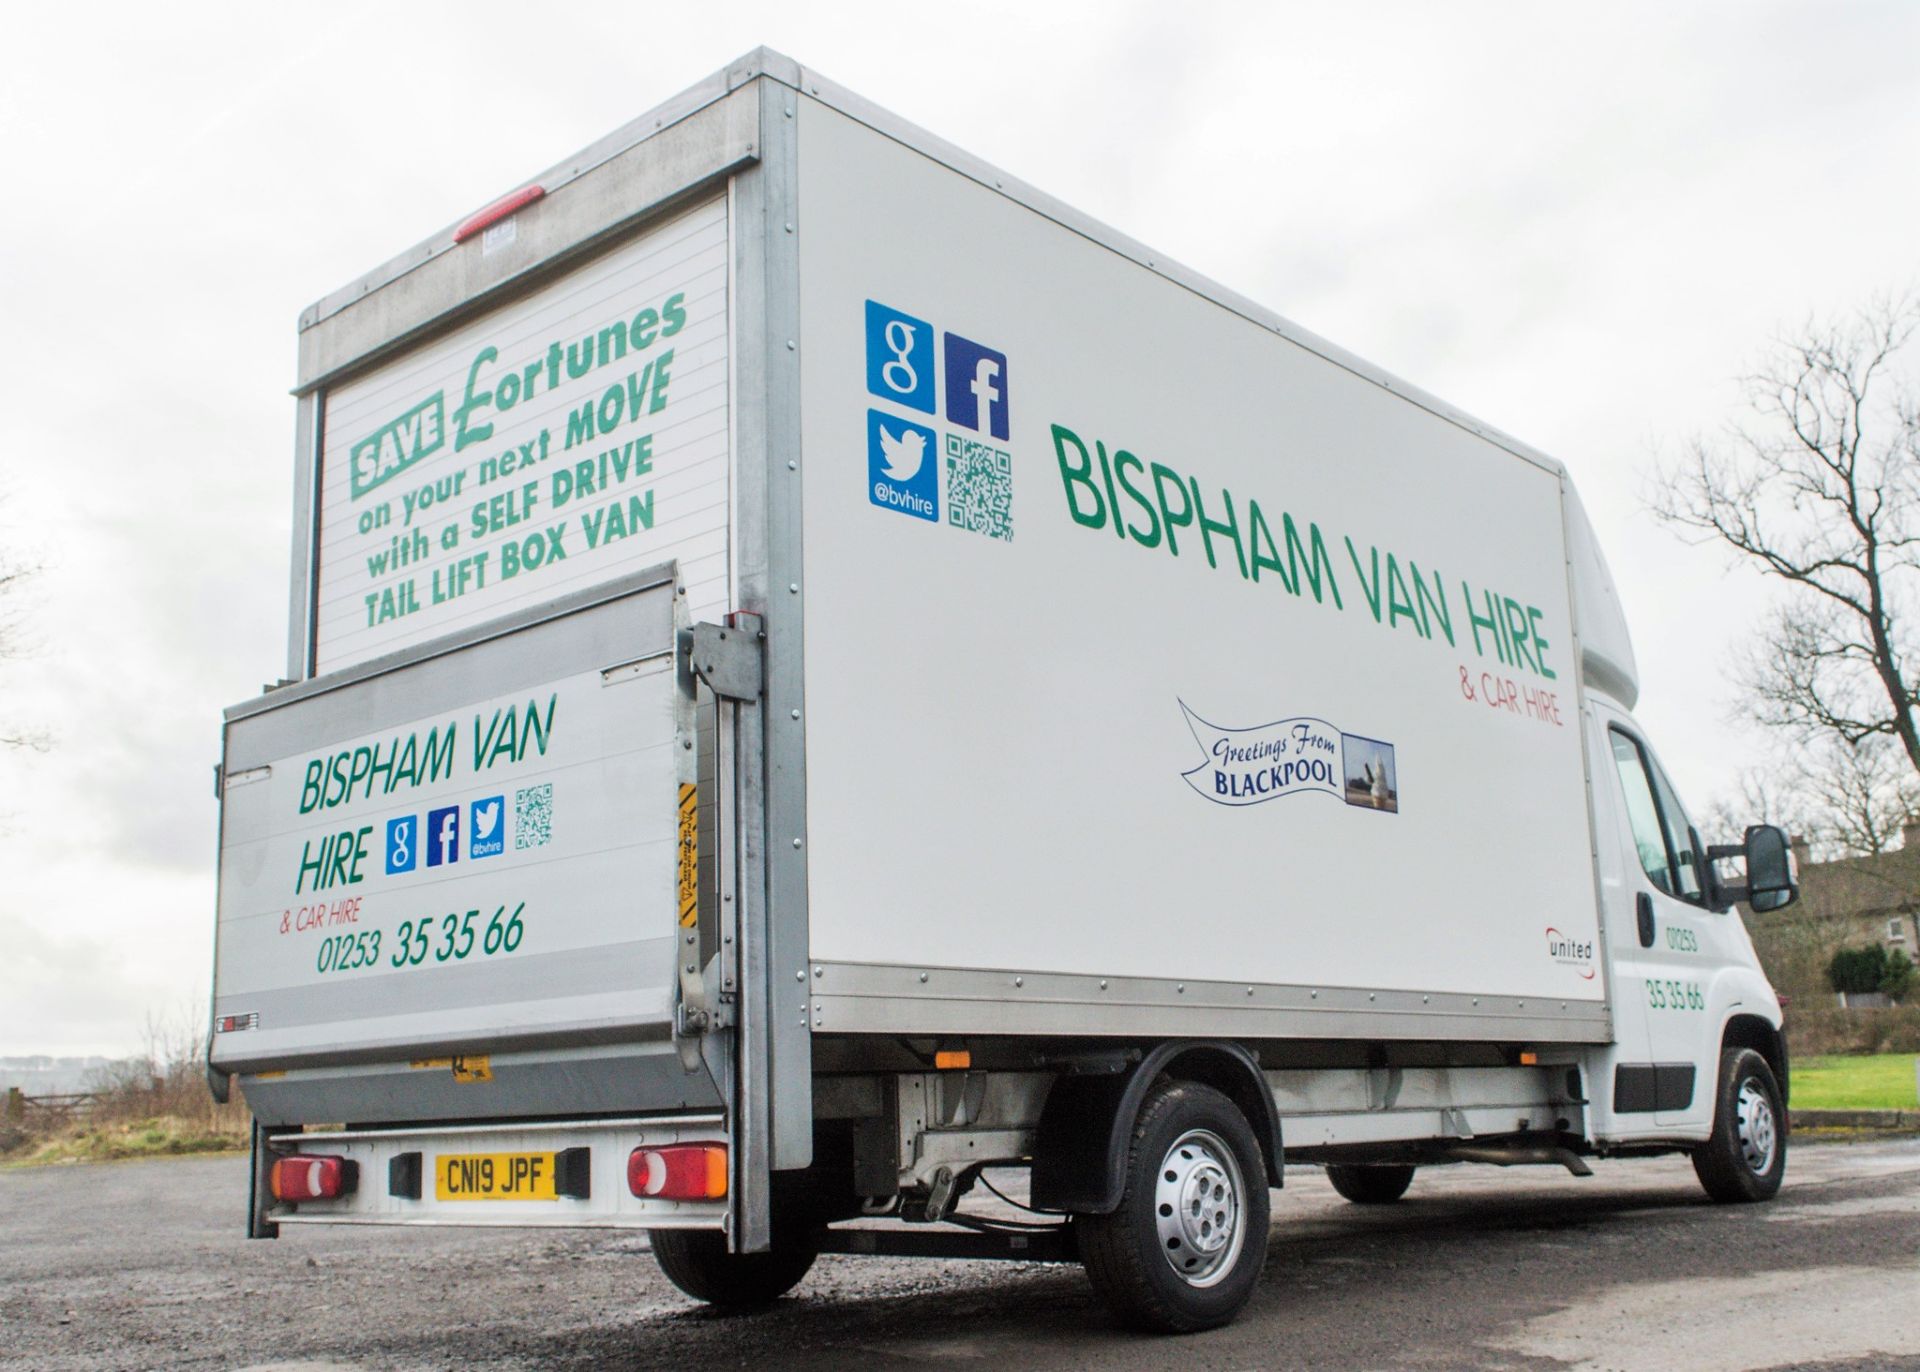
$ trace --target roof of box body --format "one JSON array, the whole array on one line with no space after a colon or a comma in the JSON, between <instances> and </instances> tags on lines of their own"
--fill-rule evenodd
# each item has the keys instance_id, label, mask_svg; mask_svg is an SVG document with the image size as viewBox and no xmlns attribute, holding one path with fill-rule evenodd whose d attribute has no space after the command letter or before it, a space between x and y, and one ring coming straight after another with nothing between
<instances>
[{"instance_id":1,"label":"roof of box body","mask_svg":"<svg viewBox=\"0 0 1920 1372\"><path fill-rule=\"evenodd\" d=\"M1362 359L846 89L774 50L761 47L559 163L509 188L500 199L528 186L541 186L547 196L519 213L530 216L553 213L557 193L655 139L670 139L763 78L803 93L1103 247L1563 479L1566 470L1557 460ZM295 392L307 392L496 299L554 264L550 256L498 274L480 290L455 298L436 290L447 306L438 313L410 312L375 350L329 360L305 347L308 332L379 301L382 294L459 248L477 251L477 239L456 244L454 231L474 214L471 209L427 240L301 312L301 375ZM1638 691L1633 647L1614 584L1590 525L1574 497L1567 529L1584 666L1596 685L1631 709ZM756 160L757 107L700 134L724 141L724 151L708 154L707 171L726 171ZM629 195L617 213L590 218L588 235L569 245L567 257L586 252L638 216L672 201L670 177L659 200Z\"/></svg>"}]
</instances>

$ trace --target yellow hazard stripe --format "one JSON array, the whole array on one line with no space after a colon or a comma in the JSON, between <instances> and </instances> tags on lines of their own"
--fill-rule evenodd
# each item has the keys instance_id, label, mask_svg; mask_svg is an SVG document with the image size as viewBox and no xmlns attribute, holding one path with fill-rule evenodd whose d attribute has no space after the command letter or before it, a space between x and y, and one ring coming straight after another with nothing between
<instances>
[{"instance_id":1,"label":"yellow hazard stripe","mask_svg":"<svg viewBox=\"0 0 1920 1372\"><path fill-rule=\"evenodd\" d=\"M677 879L680 927L693 927L697 917L697 870L698 850L697 819L697 788L691 784L681 784L679 788L678 864Z\"/></svg>"}]
</instances>

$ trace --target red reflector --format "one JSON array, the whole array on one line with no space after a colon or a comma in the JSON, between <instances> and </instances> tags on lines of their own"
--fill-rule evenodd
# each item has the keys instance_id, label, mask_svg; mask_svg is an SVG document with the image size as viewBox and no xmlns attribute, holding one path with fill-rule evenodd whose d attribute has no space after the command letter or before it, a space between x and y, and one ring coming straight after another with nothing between
<instances>
[{"instance_id":1,"label":"red reflector","mask_svg":"<svg viewBox=\"0 0 1920 1372\"><path fill-rule=\"evenodd\" d=\"M329 1156L293 1155L276 1159L270 1170L270 1187L277 1200L293 1202L337 1198L353 1191L357 1180L357 1164L347 1159Z\"/></svg>"},{"instance_id":2,"label":"red reflector","mask_svg":"<svg viewBox=\"0 0 1920 1372\"><path fill-rule=\"evenodd\" d=\"M481 210L457 227L453 236L455 243L461 243L511 215L521 208L543 197L545 193L543 186L533 185L517 191Z\"/></svg>"},{"instance_id":3,"label":"red reflector","mask_svg":"<svg viewBox=\"0 0 1920 1372\"><path fill-rule=\"evenodd\" d=\"M697 1144L635 1149L630 1156L627 1169L629 1190L636 1197L669 1200L701 1200L721 1198L727 1194L727 1152L722 1144Z\"/></svg>"}]
</instances>

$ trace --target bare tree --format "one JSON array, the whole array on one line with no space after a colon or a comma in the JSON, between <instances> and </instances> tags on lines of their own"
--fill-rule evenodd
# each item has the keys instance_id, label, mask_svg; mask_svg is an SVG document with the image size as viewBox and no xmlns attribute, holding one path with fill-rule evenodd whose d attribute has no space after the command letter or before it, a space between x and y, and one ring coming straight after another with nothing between
<instances>
[{"instance_id":1,"label":"bare tree","mask_svg":"<svg viewBox=\"0 0 1920 1372\"><path fill-rule=\"evenodd\" d=\"M1875 737L1853 745L1831 735L1769 763L1749 767L1739 775L1737 796L1721 798L1707 813L1714 832L1737 832L1740 825L1761 816L1807 842L1818 861L1875 855L1900 847L1905 827L1920 817L1920 780L1892 740Z\"/></svg>"},{"instance_id":2,"label":"bare tree","mask_svg":"<svg viewBox=\"0 0 1920 1372\"><path fill-rule=\"evenodd\" d=\"M1830 324L1809 323L1797 338L1780 340L1758 370L1744 379L1754 417L1714 439L1696 439L1683 462L1658 472L1649 503L1662 521L1725 546L1792 588L1744 664L1744 683L1760 719L1807 739L1836 738L1848 745L1889 739L1920 776L1920 732L1912 677L1915 576L1920 567L1920 406L1905 349L1920 328L1920 296L1887 297Z\"/></svg>"},{"instance_id":3,"label":"bare tree","mask_svg":"<svg viewBox=\"0 0 1920 1372\"><path fill-rule=\"evenodd\" d=\"M1800 757L1794 765L1797 793L1811 799L1816 818L1809 836L1814 842L1846 855L1876 855L1900 847L1904 829L1920 815L1920 780L1896 746L1883 738L1870 738L1853 745L1832 739L1823 747Z\"/></svg>"}]
</instances>

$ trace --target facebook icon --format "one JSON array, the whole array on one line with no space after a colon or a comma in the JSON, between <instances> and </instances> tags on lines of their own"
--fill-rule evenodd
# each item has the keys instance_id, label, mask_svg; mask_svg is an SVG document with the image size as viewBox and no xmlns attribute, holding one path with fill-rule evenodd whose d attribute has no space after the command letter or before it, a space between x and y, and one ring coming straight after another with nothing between
<instances>
[{"instance_id":1,"label":"facebook icon","mask_svg":"<svg viewBox=\"0 0 1920 1372\"><path fill-rule=\"evenodd\" d=\"M944 337L946 397L946 416L950 423L1005 441L1009 436L1006 355L948 332Z\"/></svg>"},{"instance_id":2,"label":"facebook icon","mask_svg":"<svg viewBox=\"0 0 1920 1372\"><path fill-rule=\"evenodd\" d=\"M426 850L426 862L429 867L453 863L459 860L460 818L460 807L458 805L432 810L428 814L425 832Z\"/></svg>"}]
</instances>

